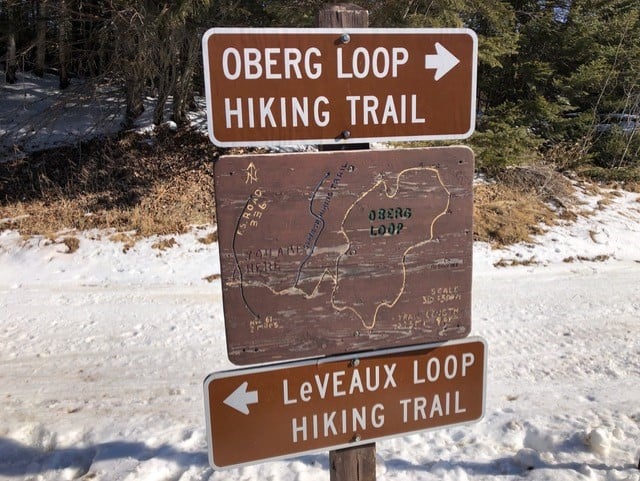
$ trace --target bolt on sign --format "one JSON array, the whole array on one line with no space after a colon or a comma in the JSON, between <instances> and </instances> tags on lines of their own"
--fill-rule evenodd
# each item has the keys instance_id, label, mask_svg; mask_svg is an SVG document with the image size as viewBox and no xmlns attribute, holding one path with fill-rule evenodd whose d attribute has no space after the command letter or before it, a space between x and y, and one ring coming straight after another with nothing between
<instances>
[{"instance_id":1,"label":"bolt on sign","mask_svg":"<svg viewBox=\"0 0 640 481\"><path fill-rule=\"evenodd\" d=\"M419 346L364 354L272 365L251 369L214 373L205 380L205 404L210 464L215 468L226 468L315 451L356 446L393 436L477 421L484 415L486 374L486 344L482 338L469 338L462 341L452 341L439 345Z\"/></svg>"},{"instance_id":2,"label":"bolt on sign","mask_svg":"<svg viewBox=\"0 0 640 481\"><path fill-rule=\"evenodd\" d=\"M213 143L222 146L241 146L289 143L324 144L356 143L380 140L438 140L467 138L475 129L477 38L473 31L464 29L276 29L212 28L202 38L209 135Z\"/></svg>"},{"instance_id":3,"label":"bolt on sign","mask_svg":"<svg viewBox=\"0 0 640 481\"><path fill-rule=\"evenodd\" d=\"M377 150L234 156L223 156L216 162L214 174L225 325L229 359L236 364L253 364L451 340L468 336L471 329L472 233L472 187L474 160L472 151L464 146L420 149Z\"/></svg>"}]
</instances>

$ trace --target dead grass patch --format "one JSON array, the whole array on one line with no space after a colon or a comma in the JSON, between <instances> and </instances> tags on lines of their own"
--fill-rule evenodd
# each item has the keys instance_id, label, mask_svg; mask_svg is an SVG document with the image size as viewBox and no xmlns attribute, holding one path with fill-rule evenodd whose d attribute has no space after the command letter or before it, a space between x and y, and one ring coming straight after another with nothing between
<instances>
[{"instance_id":1,"label":"dead grass patch","mask_svg":"<svg viewBox=\"0 0 640 481\"><path fill-rule=\"evenodd\" d=\"M506 267L521 266L525 266L540 265L540 261L537 261L535 257L532 257L528 259L501 259L493 264L495 268L496 267Z\"/></svg>"},{"instance_id":2,"label":"dead grass patch","mask_svg":"<svg viewBox=\"0 0 640 481\"><path fill-rule=\"evenodd\" d=\"M101 229L113 229L124 232L134 232L138 236L182 234L192 225L215 222L213 189L213 164L219 153L206 137L196 131L184 130L176 133L161 131L154 137L126 133L114 138L95 140L81 145L38 152L27 158L0 164L0 219L4 219L2 228L15 229L25 235L33 235L51 231Z\"/></svg>"},{"instance_id":3,"label":"dead grass patch","mask_svg":"<svg viewBox=\"0 0 640 481\"><path fill-rule=\"evenodd\" d=\"M604 210L612 204L614 198L622 196L622 193L616 190L602 190L598 193L602 198L596 202L596 210Z\"/></svg>"},{"instance_id":4,"label":"dead grass patch","mask_svg":"<svg viewBox=\"0 0 640 481\"><path fill-rule=\"evenodd\" d=\"M205 280L210 283L218 279L220 279L220 274L213 274L203 278L203 280Z\"/></svg>"},{"instance_id":5,"label":"dead grass patch","mask_svg":"<svg viewBox=\"0 0 640 481\"><path fill-rule=\"evenodd\" d=\"M610 206L612 202L611 197L611 196L605 194L605 195L602 199L598 200L596 205L596 209L601 211L606 209L606 207Z\"/></svg>"},{"instance_id":6,"label":"dead grass patch","mask_svg":"<svg viewBox=\"0 0 640 481\"><path fill-rule=\"evenodd\" d=\"M513 167L506 169L497 175L498 182L528 194L536 195L541 201L550 205L561 211L571 210L575 204L574 188L570 180L547 165L543 164L537 165Z\"/></svg>"},{"instance_id":7,"label":"dead grass patch","mask_svg":"<svg viewBox=\"0 0 640 481\"><path fill-rule=\"evenodd\" d=\"M584 256L580 255L576 256L571 256L564 259L563 258L563 262L568 263L573 263L577 261L588 262L604 262L610 259L612 256L605 254L590 256Z\"/></svg>"},{"instance_id":8,"label":"dead grass patch","mask_svg":"<svg viewBox=\"0 0 640 481\"><path fill-rule=\"evenodd\" d=\"M177 243L176 239L172 237L167 239L162 239L156 242L150 246L154 249L157 249L163 251L167 250L179 244Z\"/></svg>"},{"instance_id":9,"label":"dead grass patch","mask_svg":"<svg viewBox=\"0 0 640 481\"><path fill-rule=\"evenodd\" d=\"M216 232L212 232L208 234L208 235L204 237L198 238L198 241L203 244L208 245L217 242L218 238L217 230Z\"/></svg>"},{"instance_id":10,"label":"dead grass patch","mask_svg":"<svg viewBox=\"0 0 640 481\"><path fill-rule=\"evenodd\" d=\"M575 219L573 189L569 180L546 166L508 168L499 174L494 183L482 184L477 185L474 190L474 238L500 246L521 242L531 241L532 236L544 233L547 226L551 226L558 218Z\"/></svg>"},{"instance_id":11,"label":"dead grass patch","mask_svg":"<svg viewBox=\"0 0 640 481\"><path fill-rule=\"evenodd\" d=\"M60 242L65 245L67 249L66 253L71 254L75 252L79 249L80 244L80 240L77 237L73 236L68 236L70 237L66 237Z\"/></svg>"},{"instance_id":12,"label":"dead grass patch","mask_svg":"<svg viewBox=\"0 0 640 481\"><path fill-rule=\"evenodd\" d=\"M632 166L612 168L601 167L590 164L585 164L576 168L576 173L581 177L602 185L617 188L623 188L626 190L634 192L640 192L640 166Z\"/></svg>"},{"instance_id":13,"label":"dead grass patch","mask_svg":"<svg viewBox=\"0 0 640 481\"><path fill-rule=\"evenodd\" d=\"M195 131L183 130L175 133L161 131L153 137L128 133L112 138L96 140L81 145L39 152L25 159L0 164L0 229L16 229L25 236L72 230L108 229L115 232L108 238L122 244L125 253L141 238L153 235L172 236L186 232L191 226L216 223L213 178L214 163L221 152L211 144L207 137ZM541 233L558 218L576 219L571 194L573 190L569 181L545 166L509 168L497 175L495 183L482 184L475 187L474 219L474 239L503 245L530 240L532 236ZM217 241L217 233L213 232L199 238L199 243L210 244ZM171 248L168 244L158 244L158 249ZM227 153L239 154L247 151L238 149Z\"/></svg>"},{"instance_id":14,"label":"dead grass patch","mask_svg":"<svg viewBox=\"0 0 640 481\"><path fill-rule=\"evenodd\" d=\"M483 184L475 187L474 196L474 239L491 243L499 246L511 244L522 241L530 241L533 235L544 233L544 225L551 225L555 217L555 213L536 195L524 193L515 188L499 184Z\"/></svg>"},{"instance_id":15,"label":"dead grass patch","mask_svg":"<svg viewBox=\"0 0 640 481\"><path fill-rule=\"evenodd\" d=\"M135 244L141 237L127 233L123 233L119 232L110 236L109 240L113 242L119 242L123 244L123 252L125 253L129 250L135 246Z\"/></svg>"}]
</instances>

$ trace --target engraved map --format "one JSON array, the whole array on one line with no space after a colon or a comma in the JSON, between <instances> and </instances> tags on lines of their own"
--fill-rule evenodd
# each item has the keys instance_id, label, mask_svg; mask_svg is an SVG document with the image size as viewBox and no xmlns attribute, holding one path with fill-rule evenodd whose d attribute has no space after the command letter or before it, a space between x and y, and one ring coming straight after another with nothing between
<instances>
[{"instance_id":1,"label":"engraved map","mask_svg":"<svg viewBox=\"0 0 640 481\"><path fill-rule=\"evenodd\" d=\"M225 320L229 358L238 364L323 355L444 340L469 335L470 319L473 154L465 147L443 148L220 157L215 166L215 186Z\"/></svg>"}]
</instances>

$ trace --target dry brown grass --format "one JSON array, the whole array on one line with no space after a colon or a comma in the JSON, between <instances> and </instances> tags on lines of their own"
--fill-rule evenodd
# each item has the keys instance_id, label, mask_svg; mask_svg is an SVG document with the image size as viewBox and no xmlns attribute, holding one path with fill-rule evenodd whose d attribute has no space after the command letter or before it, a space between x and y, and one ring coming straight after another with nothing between
<instances>
[{"instance_id":1,"label":"dry brown grass","mask_svg":"<svg viewBox=\"0 0 640 481\"><path fill-rule=\"evenodd\" d=\"M493 264L495 268L496 267L506 267L521 266L525 266L540 265L540 261L537 261L535 257L532 257L528 259L501 259Z\"/></svg>"},{"instance_id":2,"label":"dry brown grass","mask_svg":"<svg viewBox=\"0 0 640 481\"><path fill-rule=\"evenodd\" d=\"M221 278L221 275L219 274L213 274L203 278L203 280L205 280L210 283L216 280Z\"/></svg>"},{"instance_id":3,"label":"dry brown grass","mask_svg":"<svg viewBox=\"0 0 640 481\"><path fill-rule=\"evenodd\" d=\"M152 244L151 248L157 249L163 251L167 250L177 245L179 245L175 239L175 238L172 237L168 238L161 239L153 244Z\"/></svg>"},{"instance_id":4,"label":"dry brown grass","mask_svg":"<svg viewBox=\"0 0 640 481\"><path fill-rule=\"evenodd\" d=\"M120 232L110 236L109 239L113 242L118 242L122 243L123 247L122 249L124 253L133 248L137 240L138 240L142 237L134 235L132 233Z\"/></svg>"},{"instance_id":5,"label":"dry brown grass","mask_svg":"<svg viewBox=\"0 0 640 481\"><path fill-rule=\"evenodd\" d=\"M216 232L212 232L207 235L204 237L198 238L199 242L206 245L211 244L217 242L218 238L217 230Z\"/></svg>"},{"instance_id":6,"label":"dry brown grass","mask_svg":"<svg viewBox=\"0 0 640 481\"><path fill-rule=\"evenodd\" d=\"M63 239L62 242L66 247L67 249L66 253L71 254L75 252L79 249L80 244L80 240L77 237L73 236L68 236Z\"/></svg>"},{"instance_id":7,"label":"dry brown grass","mask_svg":"<svg viewBox=\"0 0 640 481\"><path fill-rule=\"evenodd\" d=\"M499 184L477 185L474 194L474 239L488 242L498 245L506 245L521 241L529 241L532 235L544 233L543 225L550 225L555 217L554 212L536 196L531 194L524 194L516 189Z\"/></svg>"},{"instance_id":8,"label":"dry brown grass","mask_svg":"<svg viewBox=\"0 0 640 481\"><path fill-rule=\"evenodd\" d=\"M505 245L531 240L532 236L542 233L559 218L570 219L575 216L574 211L573 188L567 179L546 166L509 168L498 175L496 182L477 185L474 190L474 239L489 242L495 245Z\"/></svg>"},{"instance_id":9,"label":"dry brown grass","mask_svg":"<svg viewBox=\"0 0 640 481\"><path fill-rule=\"evenodd\" d=\"M47 235L58 242L62 237L61 232L111 229L116 232L108 236L112 241L122 243L123 251L130 250L140 238L152 235L173 235L183 233L194 225L215 223L213 164L220 152L201 134L191 131L181 131L176 133L162 132L152 138L130 133L77 146L37 153L25 160L0 164L0 229L10 228L18 230L24 235ZM496 182L475 186L474 225L475 239L503 245L530 240L531 236L540 233L558 217L573 215L570 182L545 166L509 168L497 176ZM153 246L161 250L170 248L177 242L172 238ZM218 235L214 232L197 240L205 244L216 242ZM70 241L63 241L69 253L79 248Z\"/></svg>"},{"instance_id":10,"label":"dry brown grass","mask_svg":"<svg viewBox=\"0 0 640 481\"><path fill-rule=\"evenodd\" d=\"M191 225L215 222L213 191L213 163L220 152L205 137L191 130L176 133L162 132L153 138L128 133L114 139L102 139L78 146L39 152L26 159L12 162L0 163L0 219L5 219L0 227L19 230L24 236L68 229L82 230L111 228L121 232L134 232L136 236L184 233Z\"/></svg>"},{"instance_id":11,"label":"dry brown grass","mask_svg":"<svg viewBox=\"0 0 640 481\"><path fill-rule=\"evenodd\" d=\"M610 259L611 257L610 255L602 254L601 255L589 256L585 256L579 255L575 257L571 256L564 259L563 258L563 262L568 263L573 263L577 261L586 262L604 262Z\"/></svg>"},{"instance_id":12,"label":"dry brown grass","mask_svg":"<svg viewBox=\"0 0 640 481\"><path fill-rule=\"evenodd\" d=\"M535 195L542 201L557 208L559 210L571 210L575 201L573 196L574 189L570 181L565 177L549 166L544 164L539 165L523 166L508 168L497 175L497 181L507 186L522 192Z\"/></svg>"}]
</instances>

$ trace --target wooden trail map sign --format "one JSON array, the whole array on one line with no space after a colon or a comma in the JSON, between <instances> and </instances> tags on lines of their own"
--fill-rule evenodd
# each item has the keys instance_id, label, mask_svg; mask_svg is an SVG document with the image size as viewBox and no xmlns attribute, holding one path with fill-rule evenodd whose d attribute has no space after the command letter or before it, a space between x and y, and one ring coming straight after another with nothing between
<instances>
[{"instance_id":1,"label":"wooden trail map sign","mask_svg":"<svg viewBox=\"0 0 640 481\"><path fill-rule=\"evenodd\" d=\"M467 336L471 328L472 206L473 152L465 147L235 156L220 157L215 166L216 203L227 348L230 360L238 365L319 356L449 340Z\"/></svg>"},{"instance_id":2,"label":"wooden trail map sign","mask_svg":"<svg viewBox=\"0 0 640 481\"><path fill-rule=\"evenodd\" d=\"M477 37L473 31L466 29L274 29L212 28L203 36L203 56L209 135L213 143L222 146L266 145L287 143L326 144L359 143L377 140L435 140L467 138L475 129L477 50Z\"/></svg>"}]
</instances>

